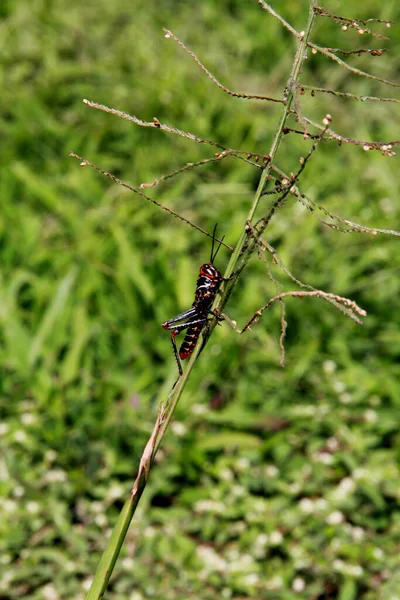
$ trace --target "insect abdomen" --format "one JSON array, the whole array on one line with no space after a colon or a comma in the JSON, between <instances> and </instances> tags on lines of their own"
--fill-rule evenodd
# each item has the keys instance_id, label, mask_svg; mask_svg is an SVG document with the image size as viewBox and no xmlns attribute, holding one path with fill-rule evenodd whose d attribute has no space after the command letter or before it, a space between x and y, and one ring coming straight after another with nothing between
<instances>
[{"instance_id":1,"label":"insect abdomen","mask_svg":"<svg viewBox=\"0 0 400 600\"><path fill-rule=\"evenodd\" d=\"M184 339L182 343L179 351L179 355L182 360L184 360L189 357L192 353L194 349L199 338L201 332L204 326L204 323L198 323L193 325L188 328Z\"/></svg>"}]
</instances>

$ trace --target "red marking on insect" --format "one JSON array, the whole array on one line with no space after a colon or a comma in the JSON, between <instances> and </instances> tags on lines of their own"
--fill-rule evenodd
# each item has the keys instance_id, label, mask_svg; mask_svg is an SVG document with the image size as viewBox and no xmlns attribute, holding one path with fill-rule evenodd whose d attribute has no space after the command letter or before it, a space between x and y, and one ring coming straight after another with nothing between
<instances>
[{"instance_id":1,"label":"red marking on insect","mask_svg":"<svg viewBox=\"0 0 400 600\"><path fill-rule=\"evenodd\" d=\"M222 275L218 269L213 264L222 242L223 237L214 254L215 233L217 225L214 226L213 238L210 259L210 263L203 264L200 268L199 274L196 285L195 298L191 308L177 316L163 323L162 327L167 330L171 331L171 340L180 376L182 376L183 372L180 360L186 360L192 353L203 329L208 323L210 314L217 317L220 321L222 319L211 311L211 307L223 279ZM180 332L186 330L185 336L178 353L175 338Z\"/></svg>"}]
</instances>

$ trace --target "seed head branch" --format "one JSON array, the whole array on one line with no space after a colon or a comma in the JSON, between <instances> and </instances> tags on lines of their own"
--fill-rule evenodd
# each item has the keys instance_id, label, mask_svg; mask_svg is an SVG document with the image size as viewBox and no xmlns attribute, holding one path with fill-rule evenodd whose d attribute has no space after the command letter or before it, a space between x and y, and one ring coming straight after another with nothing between
<instances>
[{"instance_id":1,"label":"seed head branch","mask_svg":"<svg viewBox=\"0 0 400 600\"><path fill-rule=\"evenodd\" d=\"M308 198L299 191L297 187L294 187L293 191L298 200L323 224L334 230L344 233L366 233L375 236L379 233L400 237L400 231L377 228L370 228L351 221L333 214L328 211L321 205L315 201ZM327 216L333 220L344 224L348 226L348 228L342 227L333 223L329 223L318 214L315 209L322 211Z\"/></svg>"},{"instance_id":2,"label":"seed head branch","mask_svg":"<svg viewBox=\"0 0 400 600\"><path fill-rule=\"evenodd\" d=\"M389 39L388 37L378 34L372 31L366 27L369 23L378 23L385 24L389 28L395 21L376 19L372 18L367 20L346 18L341 16L334 15L325 10L320 7L314 7L314 11L318 16L330 18L337 23L342 25L342 28L345 32L349 27L356 29L359 34L367 33L377 38L384 39Z\"/></svg>"},{"instance_id":3,"label":"seed head branch","mask_svg":"<svg viewBox=\"0 0 400 600\"><path fill-rule=\"evenodd\" d=\"M289 31L296 37L299 38L301 37L300 33L296 30L278 13L266 2L263 0L258 0L258 3L263 9L264 10L268 12L273 16Z\"/></svg>"},{"instance_id":4,"label":"seed head branch","mask_svg":"<svg viewBox=\"0 0 400 600\"><path fill-rule=\"evenodd\" d=\"M371 228L341 217L330 212L323 206L314 200L309 198L301 192L297 186L292 183L290 186L290 190L296 197L307 209L311 211L313 215L325 225L335 230L346 233L367 233L375 236L379 233L400 237L400 232L396 230L392 230L379 228ZM275 165L272 165L273 170L281 177L282 182L290 181L290 176ZM324 220L315 210L319 210L331 219L344 224L350 228L344 228Z\"/></svg>"},{"instance_id":5,"label":"seed head branch","mask_svg":"<svg viewBox=\"0 0 400 600\"><path fill-rule=\"evenodd\" d=\"M268 162L270 156L266 155L256 154L247 150L230 149L214 141L201 138L189 132L184 131L174 127L169 126L160 122L155 116L152 122L146 122L134 116L124 112L90 100L84 99L83 103L88 106L104 112L118 116L136 124L138 126L154 128L178 135L200 144L210 145L218 148L224 152L228 152L237 157L246 160L242 157L246 157L247 163L251 157L262 157L264 163Z\"/></svg>"},{"instance_id":6,"label":"seed head branch","mask_svg":"<svg viewBox=\"0 0 400 600\"><path fill-rule=\"evenodd\" d=\"M388 48L376 49L360 49L348 50L344 50L337 48L326 48L329 52L337 54L341 54L345 56L354 55L369 54L376 57L381 56L386 52L390 51Z\"/></svg>"},{"instance_id":7,"label":"seed head branch","mask_svg":"<svg viewBox=\"0 0 400 600\"><path fill-rule=\"evenodd\" d=\"M278 103L283 103L283 99L278 99L261 95L257 95L241 93L233 91L228 88L219 82L212 74L202 63L198 58L196 54L188 48L185 45L181 40L170 31L164 28L163 30L167 39L171 38L189 55L191 56L201 69L207 76L217 87L221 89L226 93L234 97L244 99L248 99L265 100Z\"/></svg>"},{"instance_id":8,"label":"seed head branch","mask_svg":"<svg viewBox=\"0 0 400 600\"><path fill-rule=\"evenodd\" d=\"M308 284L306 284L294 276L282 260L276 250L266 241L262 240L256 228L252 227L251 223L247 220L246 225L247 234L254 239L259 251L258 253L267 251L272 255L274 263L278 265L289 278L301 288L316 292L320 291ZM353 318L352 312L336 301L334 297L327 297L326 300L349 317Z\"/></svg>"},{"instance_id":9,"label":"seed head branch","mask_svg":"<svg viewBox=\"0 0 400 600\"><path fill-rule=\"evenodd\" d=\"M320 46L309 41L307 45L315 51L320 53L328 57L339 64L341 66L356 74L385 84L394 87L400 87L400 83L393 82L368 73L350 65L337 56L326 48Z\"/></svg>"},{"instance_id":10,"label":"seed head branch","mask_svg":"<svg viewBox=\"0 0 400 600\"><path fill-rule=\"evenodd\" d=\"M305 157L301 159L301 166L295 175L291 174L291 177L284 177L281 182L284 186L282 195L273 205L266 216L261 218L256 224L259 224L266 219L267 224L272 217L276 209L281 205L283 200L287 197L291 190L292 185L296 183L305 168L307 163L317 148L320 142L324 139L323 137L327 131L330 123L332 119L330 115L326 115L324 120L325 122L321 132ZM280 175L283 172L272 164L271 168ZM263 226L262 231L266 228ZM307 138L308 134L306 134Z\"/></svg>"},{"instance_id":11,"label":"seed head branch","mask_svg":"<svg viewBox=\"0 0 400 600\"><path fill-rule=\"evenodd\" d=\"M166 174L161 175L153 180L152 182L146 183L142 183L139 187L139 189L142 189L150 187L154 187L160 183L160 182L165 181L191 169L211 163L220 161L229 156L234 156L243 160L249 164L258 168L258 169L262 169L263 167L252 161L251 161L244 157L235 155L233 151L227 150L216 154L212 157L195 162L188 163L181 167Z\"/></svg>"},{"instance_id":12,"label":"seed head branch","mask_svg":"<svg viewBox=\"0 0 400 600\"><path fill-rule=\"evenodd\" d=\"M362 102L369 101L387 102L400 103L400 100L394 98L390 98L370 96L356 95L351 93L345 92L341 92L325 88L322 88L304 84L298 84L298 88L302 96L306 90L310 90L313 97L316 92L321 93L325 93L340 97L348 98L357 100Z\"/></svg>"},{"instance_id":13,"label":"seed head branch","mask_svg":"<svg viewBox=\"0 0 400 600\"><path fill-rule=\"evenodd\" d=\"M122 186L154 204L159 208L170 214L176 218L189 225L203 234L212 239L215 237L188 219L179 214L146 195L137 188L135 188L117 177L91 162L71 151L68 155L81 161L81 167L89 166L109 178L116 183ZM221 240L215 238L216 241L224 246L232 252L233 248Z\"/></svg>"},{"instance_id":14,"label":"seed head branch","mask_svg":"<svg viewBox=\"0 0 400 600\"><path fill-rule=\"evenodd\" d=\"M286 333L287 329L286 312L286 307L283 298L279 300L281 308L281 315L280 320L281 330L279 339L280 353L280 364L283 368L285 365L285 353L284 340ZM274 276L271 267L267 258L263 252L259 248L258 257L264 262L266 266L269 279L271 280L275 287L278 295L281 293L281 287L279 283Z\"/></svg>"},{"instance_id":15,"label":"seed head branch","mask_svg":"<svg viewBox=\"0 0 400 600\"><path fill-rule=\"evenodd\" d=\"M310 297L318 297L328 301L334 300L334 301L348 310L352 319L358 324L362 324L362 320L357 315L364 317L367 315L366 311L358 306L355 302L347 298L338 295L325 292L321 290L316 290L314 291L294 291L284 292L270 299L264 306L259 309L240 332L243 333L250 328L252 324L259 321L264 311L268 309L274 302L286 297L295 297L299 298Z\"/></svg>"},{"instance_id":16,"label":"seed head branch","mask_svg":"<svg viewBox=\"0 0 400 600\"><path fill-rule=\"evenodd\" d=\"M380 150L384 156L394 156L396 153L392 151L392 146L400 146L400 140L396 140L388 142L370 142L346 137L342 136L336 132L331 129L326 134L332 139L334 139L340 143L350 143L355 145L362 146L365 151L372 150ZM322 126L308 118L304 117L305 121L316 128L322 130Z\"/></svg>"}]
</instances>

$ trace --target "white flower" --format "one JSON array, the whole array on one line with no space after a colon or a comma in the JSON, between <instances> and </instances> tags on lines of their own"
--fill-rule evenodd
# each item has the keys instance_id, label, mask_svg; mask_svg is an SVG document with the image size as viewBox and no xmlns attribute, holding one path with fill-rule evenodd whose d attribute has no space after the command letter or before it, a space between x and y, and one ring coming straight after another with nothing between
<instances>
[{"instance_id":1,"label":"white flower","mask_svg":"<svg viewBox=\"0 0 400 600\"><path fill-rule=\"evenodd\" d=\"M341 393L346 389L346 386L344 382L337 380L333 383L333 387L336 392Z\"/></svg>"},{"instance_id":2,"label":"white flower","mask_svg":"<svg viewBox=\"0 0 400 600\"><path fill-rule=\"evenodd\" d=\"M131 557L124 557L121 562L122 568L127 570L131 570L134 568L135 564L134 559Z\"/></svg>"},{"instance_id":3,"label":"white flower","mask_svg":"<svg viewBox=\"0 0 400 600\"><path fill-rule=\"evenodd\" d=\"M377 422L378 416L375 410L371 409L367 409L366 411L365 409L364 415L363 415L366 422L371 423Z\"/></svg>"},{"instance_id":4,"label":"white flower","mask_svg":"<svg viewBox=\"0 0 400 600\"><path fill-rule=\"evenodd\" d=\"M0 424L0 435L4 435L8 433L10 428L8 423L2 422Z\"/></svg>"},{"instance_id":5,"label":"white flower","mask_svg":"<svg viewBox=\"0 0 400 600\"><path fill-rule=\"evenodd\" d=\"M283 540L283 536L281 532L278 530L272 531L269 537L269 542L271 546L276 546L281 544Z\"/></svg>"},{"instance_id":6,"label":"white flower","mask_svg":"<svg viewBox=\"0 0 400 600\"><path fill-rule=\"evenodd\" d=\"M194 510L199 513L207 513L211 512L216 513L223 513L226 507L224 503L220 501L209 499L203 499L205 500L200 500L196 502L194 506Z\"/></svg>"},{"instance_id":7,"label":"white flower","mask_svg":"<svg viewBox=\"0 0 400 600\"><path fill-rule=\"evenodd\" d=\"M120 498L124 496L125 491L123 486L119 484L115 483L110 486L110 487L107 493L107 499L111 500L115 500Z\"/></svg>"},{"instance_id":8,"label":"white flower","mask_svg":"<svg viewBox=\"0 0 400 600\"><path fill-rule=\"evenodd\" d=\"M225 571L227 567L226 561L219 555L214 551L214 549L208 546L201 545L197 547L197 553L204 564L206 570L210 572L215 571Z\"/></svg>"},{"instance_id":9,"label":"white flower","mask_svg":"<svg viewBox=\"0 0 400 600\"><path fill-rule=\"evenodd\" d=\"M51 583L47 583L42 589L43 598L46 600L58 600L60 597L55 587Z\"/></svg>"},{"instance_id":10,"label":"white flower","mask_svg":"<svg viewBox=\"0 0 400 600\"><path fill-rule=\"evenodd\" d=\"M344 516L342 512L338 511L333 511L331 514L326 517L326 520L327 524L332 525L337 525L343 522L344 518Z\"/></svg>"},{"instance_id":11,"label":"white flower","mask_svg":"<svg viewBox=\"0 0 400 600\"><path fill-rule=\"evenodd\" d=\"M297 577L293 580L292 585L292 589L296 592L301 592L304 590L305 586L305 581L301 577Z\"/></svg>"},{"instance_id":12,"label":"white flower","mask_svg":"<svg viewBox=\"0 0 400 600\"><path fill-rule=\"evenodd\" d=\"M335 437L331 437L326 441L326 445L329 451L332 452L336 451L338 449L339 445L338 441Z\"/></svg>"},{"instance_id":13,"label":"white flower","mask_svg":"<svg viewBox=\"0 0 400 600\"><path fill-rule=\"evenodd\" d=\"M360 541L364 538L365 534L365 531L360 527L357 526L352 528L351 533L352 536L355 541Z\"/></svg>"},{"instance_id":14,"label":"white flower","mask_svg":"<svg viewBox=\"0 0 400 600\"><path fill-rule=\"evenodd\" d=\"M331 453L325 452L320 452L318 456L318 459L321 463L329 465L333 463L334 462L334 458Z\"/></svg>"},{"instance_id":15,"label":"white flower","mask_svg":"<svg viewBox=\"0 0 400 600\"><path fill-rule=\"evenodd\" d=\"M15 441L22 444L23 443L27 441L27 435L25 431L23 430L17 430L16 432L15 430L14 437Z\"/></svg>"},{"instance_id":16,"label":"white flower","mask_svg":"<svg viewBox=\"0 0 400 600\"><path fill-rule=\"evenodd\" d=\"M62 483L66 481L67 479L67 474L61 469L52 469L47 472L44 477L44 481L51 484L54 483Z\"/></svg>"},{"instance_id":17,"label":"white flower","mask_svg":"<svg viewBox=\"0 0 400 600\"><path fill-rule=\"evenodd\" d=\"M172 422L171 427L172 431L178 436L181 437L185 435L187 431L187 427L181 422L176 421L178 422Z\"/></svg>"},{"instance_id":18,"label":"white flower","mask_svg":"<svg viewBox=\"0 0 400 600\"><path fill-rule=\"evenodd\" d=\"M95 516L94 520L98 527L103 528L108 522L106 516L103 514L99 514Z\"/></svg>"},{"instance_id":19,"label":"white flower","mask_svg":"<svg viewBox=\"0 0 400 600\"><path fill-rule=\"evenodd\" d=\"M45 452L44 456L47 461L52 462L57 458L57 453L54 449L50 449Z\"/></svg>"},{"instance_id":20,"label":"white flower","mask_svg":"<svg viewBox=\"0 0 400 600\"><path fill-rule=\"evenodd\" d=\"M244 578L244 582L245 584L250 586L255 585L259 582L259 577L257 573L248 573Z\"/></svg>"},{"instance_id":21,"label":"white flower","mask_svg":"<svg viewBox=\"0 0 400 600\"><path fill-rule=\"evenodd\" d=\"M36 416L31 413L23 413L21 417L21 423L26 426L31 425L36 422Z\"/></svg>"},{"instance_id":22,"label":"white flower","mask_svg":"<svg viewBox=\"0 0 400 600\"><path fill-rule=\"evenodd\" d=\"M299 503L299 504L301 511L307 514L314 512L315 508L315 504L313 500L309 498L302 498Z\"/></svg>"},{"instance_id":23,"label":"white flower","mask_svg":"<svg viewBox=\"0 0 400 600\"><path fill-rule=\"evenodd\" d=\"M17 498L18 498L22 497L25 493L25 491L24 487L19 485L20 486L16 486L13 490L13 496Z\"/></svg>"},{"instance_id":24,"label":"white flower","mask_svg":"<svg viewBox=\"0 0 400 600\"><path fill-rule=\"evenodd\" d=\"M275 477L277 476L279 472L277 467L276 466L271 464L272 465L267 465L265 468L265 472L268 477Z\"/></svg>"}]
</instances>

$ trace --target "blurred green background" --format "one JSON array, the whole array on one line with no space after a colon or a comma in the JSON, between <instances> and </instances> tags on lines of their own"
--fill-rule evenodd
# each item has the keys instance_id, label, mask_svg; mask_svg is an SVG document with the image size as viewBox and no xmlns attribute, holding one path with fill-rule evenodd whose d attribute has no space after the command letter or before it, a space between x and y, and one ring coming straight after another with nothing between
<instances>
[{"instance_id":1,"label":"blurred green background","mask_svg":"<svg viewBox=\"0 0 400 600\"><path fill-rule=\"evenodd\" d=\"M161 27L169 28L192 48L211 71L231 89L280 97L290 71L296 45L289 33L254 2L227 0L141 2L129 1L3 0L0 6L1 85L0 106L0 247L0 598L83 599L132 480L157 412L177 374L169 337L159 324L191 306L199 265L209 259L210 240L68 156L71 149L136 186L189 162L212 156L214 149L153 129L145 129L82 105L85 97L149 120L153 118L231 147L267 153L280 113L279 105L234 99L215 87L173 41L165 39ZM361 328L319 299L287 300L286 368L279 367L279 306L269 310L251 331L240 337L225 324L217 329L195 368L129 534L106 597L111 599L322 598L400 599L399 426L400 388L399 239L382 236L344 235L324 227L292 198L273 221L267 237L294 274L308 284L355 299L369 314ZM399 228L398 158L330 142L319 147L301 180L301 190L333 212L372 227ZM150 195L210 231L216 221L232 246L240 234L260 173L232 158L188 172L149 191ZM327 111L333 115L332 128L346 136L383 141L399 138L397 104L360 102L307 93L303 98L303 112L320 122ZM372 24L373 30L393 36L389 42L347 31L327 19L318 19L312 40L333 48L390 47L382 57L352 56L349 63L399 82L400 30ZM397 90L351 74L327 59L310 53L301 81L355 93L399 97ZM254 257L226 309L240 327L275 293L263 262ZM349 17L400 19L398 3L331 1L326 8ZM277 162L286 172L295 171L310 145L299 136L285 136ZM299 30L305 27L309 3L291 0L274 6ZM274 272L286 291L295 287L276 266ZM223 271L230 254L221 249L216 264Z\"/></svg>"}]
</instances>

